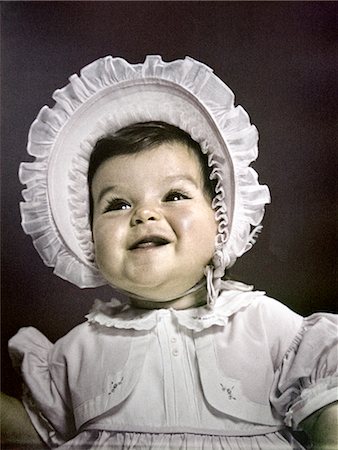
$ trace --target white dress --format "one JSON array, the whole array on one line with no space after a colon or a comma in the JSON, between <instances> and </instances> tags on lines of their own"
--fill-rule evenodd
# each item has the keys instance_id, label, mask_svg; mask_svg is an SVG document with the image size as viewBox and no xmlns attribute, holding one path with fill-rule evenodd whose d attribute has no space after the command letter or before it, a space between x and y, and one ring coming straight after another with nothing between
<instances>
[{"instance_id":1,"label":"white dress","mask_svg":"<svg viewBox=\"0 0 338 450\"><path fill-rule=\"evenodd\" d=\"M85 323L78 326L53 345L35 328L23 328L10 341L9 346L14 365L20 366L26 389L24 404L36 429L48 446L64 449L156 449L218 450L299 449L304 448L292 437L289 428L296 429L301 421L318 409L337 400L337 316L330 314L315 314L305 319L262 292L247 292L232 289L223 291L212 311L205 306L186 310L144 310L125 305L97 302Z\"/></svg>"}]
</instances>

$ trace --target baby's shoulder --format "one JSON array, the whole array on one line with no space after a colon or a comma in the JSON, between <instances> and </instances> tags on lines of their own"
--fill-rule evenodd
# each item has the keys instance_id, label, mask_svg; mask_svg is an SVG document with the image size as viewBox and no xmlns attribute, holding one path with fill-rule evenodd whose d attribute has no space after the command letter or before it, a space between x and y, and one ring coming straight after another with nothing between
<instances>
[{"instance_id":1,"label":"baby's shoulder","mask_svg":"<svg viewBox=\"0 0 338 450\"><path fill-rule=\"evenodd\" d=\"M95 324L89 322L85 322L77 326L56 342L49 356L49 365L53 375L62 373L66 370L70 378L77 380L81 373L96 373L97 380L103 375L96 371L96 367L104 367L104 373L114 373L127 370L133 371L142 367L148 347L148 335L145 333L135 333L131 330L120 330L114 327L106 327Z\"/></svg>"},{"instance_id":2,"label":"baby's shoulder","mask_svg":"<svg viewBox=\"0 0 338 450\"><path fill-rule=\"evenodd\" d=\"M140 332L140 336L135 336L133 330L121 329L114 327L103 326L87 321L75 327L55 343L52 351L51 358L54 362L78 359L84 363L88 360L90 360L96 355L105 355L109 354L112 359L119 358L121 354L128 356L132 345L132 341L136 340L137 342L145 336Z\"/></svg>"},{"instance_id":3,"label":"baby's shoulder","mask_svg":"<svg viewBox=\"0 0 338 450\"><path fill-rule=\"evenodd\" d=\"M54 358L62 354L66 355L74 353L74 351L78 352L82 347L90 348L92 344L92 333L89 325L87 321L76 326L72 329L66 334L57 340L54 345L52 353Z\"/></svg>"},{"instance_id":4,"label":"baby's shoulder","mask_svg":"<svg viewBox=\"0 0 338 450\"><path fill-rule=\"evenodd\" d=\"M270 360L276 368L292 343L299 334L303 328L304 318L277 300L268 296L264 292L251 290L245 292L233 291L222 295L222 302L220 309L228 312L228 321L222 332L215 334L215 344L218 349L223 349L219 352L222 353L225 345L228 349L231 354L231 358L236 359L236 353L231 353L235 349L241 349L241 355L245 354L248 361L251 361L252 354L257 359L259 354L263 362ZM229 315L229 308L233 308L233 313ZM232 345L228 345L231 340Z\"/></svg>"},{"instance_id":5,"label":"baby's shoulder","mask_svg":"<svg viewBox=\"0 0 338 450\"><path fill-rule=\"evenodd\" d=\"M302 328L304 317L297 313L281 302L269 296L265 294L258 294L256 298L253 300L248 309L248 320L264 329L267 334L271 336L293 336Z\"/></svg>"},{"instance_id":6,"label":"baby's shoulder","mask_svg":"<svg viewBox=\"0 0 338 450\"><path fill-rule=\"evenodd\" d=\"M97 345L98 341L104 341L112 337L112 335L119 337L123 336L126 338L130 337L131 333L127 330L120 330L113 327L108 327L86 321L76 326L65 335L56 342L55 346L62 346L67 348L74 346L86 346Z\"/></svg>"},{"instance_id":7,"label":"baby's shoulder","mask_svg":"<svg viewBox=\"0 0 338 450\"><path fill-rule=\"evenodd\" d=\"M299 322L303 320L303 317L293 310L288 306L282 302L268 295L264 292L260 291L252 291L251 296L248 292L248 296L251 300L249 305L248 312L252 314L256 314L271 320L278 316L279 320L295 320Z\"/></svg>"},{"instance_id":8,"label":"baby's shoulder","mask_svg":"<svg viewBox=\"0 0 338 450\"><path fill-rule=\"evenodd\" d=\"M268 319L272 319L277 316L282 320L295 320L298 322L304 318L298 314L281 302L267 295L264 291L254 290L252 286L248 286L244 284L236 282L235 285L236 289L225 289L221 292L217 306L221 309L227 310L231 310L240 317L251 316L261 317ZM231 287L233 283L229 286Z\"/></svg>"},{"instance_id":9,"label":"baby's shoulder","mask_svg":"<svg viewBox=\"0 0 338 450\"><path fill-rule=\"evenodd\" d=\"M293 338L298 331L302 328L304 318L279 301L267 295L264 291L247 290L245 291L234 290L222 292L218 306L219 313L227 315L234 330L239 330L244 329L256 336L259 335L259 339L265 338L272 342L288 337Z\"/></svg>"}]
</instances>

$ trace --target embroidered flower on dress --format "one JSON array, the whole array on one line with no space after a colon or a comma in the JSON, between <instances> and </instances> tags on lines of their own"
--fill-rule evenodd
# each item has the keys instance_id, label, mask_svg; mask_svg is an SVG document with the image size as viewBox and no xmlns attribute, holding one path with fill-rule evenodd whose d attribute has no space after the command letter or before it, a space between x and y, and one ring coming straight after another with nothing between
<instances>
[{"instance_id":1,"label":"embroidered flower on dress","mask_svg":"<svg viewBox=\"0 0 338 450\"><path fill-rule=\"evenodd\" d=\"M124 377L122 376L120 380L116 382L112 381L111 380L110 392L109 390L108 395L111 395L115 391L117 387L121 385L123 382Z\"/></svg>"},{"instance_id":2,"label":"embroidered flower on dress","mask_svg":"<svg viewBox=\"0 0 338 450\"><path fill-rule=\"evenodd\" d=\"M229 400L236 400L236 398L233 394L234 386L231 387L231 388L224 386L221 382L220 384L222 391L226 393L228 397Z\"/></svg>"}]
</instances>

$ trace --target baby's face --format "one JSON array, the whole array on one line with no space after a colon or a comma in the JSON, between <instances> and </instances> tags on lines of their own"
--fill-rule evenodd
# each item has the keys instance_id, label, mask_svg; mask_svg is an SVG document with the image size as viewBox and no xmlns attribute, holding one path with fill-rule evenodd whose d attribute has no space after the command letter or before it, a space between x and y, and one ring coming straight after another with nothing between
<instances>
[{"instance_id":1,"label":"baby's face","mask_svg":"<svg viewBox=\"0 0 338 450\"><path fill-rule=\"evenodd\" d=\"M198 159L192 150L179 143L168 143L136 154L117 156L107 160L98 169L93 179L92 190L94 208L93 221L93 234L97 264L103 275L112 285L148 299L162 301L178 296L194 286L203 276L204 269L214 254L217 225L211 203L203 188L203 180Z\"/></svg>"}]
</instances>

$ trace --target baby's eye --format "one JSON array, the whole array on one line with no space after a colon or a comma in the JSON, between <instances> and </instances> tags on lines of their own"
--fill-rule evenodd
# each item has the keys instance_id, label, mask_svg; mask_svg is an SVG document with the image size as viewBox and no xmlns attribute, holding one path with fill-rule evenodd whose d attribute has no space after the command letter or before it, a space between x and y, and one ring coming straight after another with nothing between
<instances>
[{"instance_id":1,"label":"baby's eye","mask_svg":"<svg viewBox=\"0 0 338 450\"><path fill-rule=\"evenodd\" d=\"M107 202L108 203L106 207L104 209L104 213L111 211L126 210L131 208L131 205L126 201L122 199L112 199Z\"/></svg>"},{"instance_id":2,"label":"baby's eye","mask_svg":"<svg viewBox=\"0 0 338 450\"><path fill-rule=\"evenodd\" d=\"M166 195L164 200L168 202L172 202L188 199L191 197L189 195L183 192L179 191L171 191Z\"/></svg>"}]
</instances>

